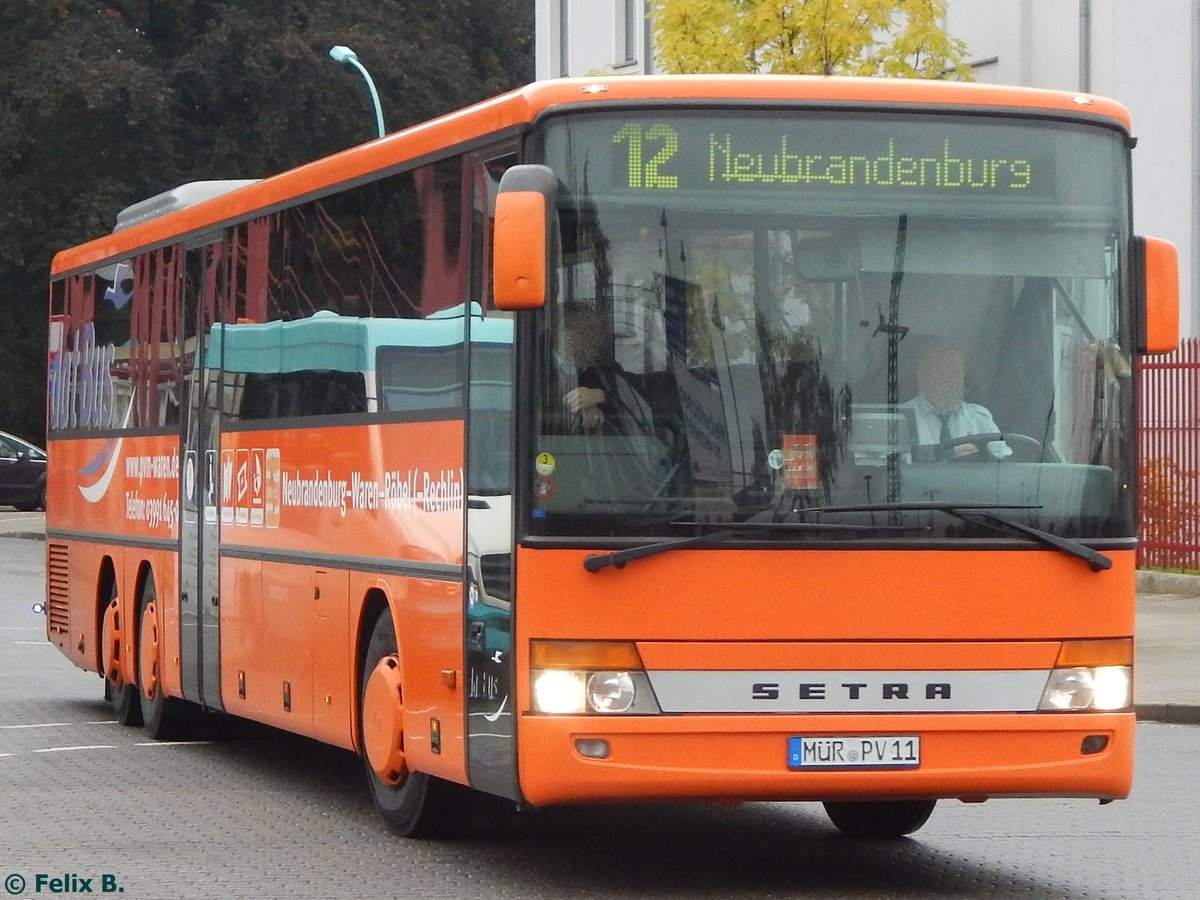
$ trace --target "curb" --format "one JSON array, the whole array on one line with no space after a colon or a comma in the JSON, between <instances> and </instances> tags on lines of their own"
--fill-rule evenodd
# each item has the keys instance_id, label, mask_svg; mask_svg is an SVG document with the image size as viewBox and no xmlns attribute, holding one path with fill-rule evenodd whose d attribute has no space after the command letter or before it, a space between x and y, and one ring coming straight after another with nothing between
<instances>
[{"instance_id":1,"label":"curb","mask_svg":"<svg viewBox=\"0 0 1200 900\"><path fill-rule=\"evenodd\" d=\"M1200 576L1147 570L1138 570L1136 574L1136 589L1138 593L1157 594L1170 594L1200 597Z\"/></svg>"},{"instance_id":2,"label":"curb","mask_svg":"<svg viewBox=\"0 0 1200 900\"><path fill-rule=\"evenodd\" d=\"M1188 703L1153 703L1135 705L1135 714L1138 721L1150 721L1169 724L1176 724L1195 725L1200 724L1200 705Z\"/></svg>"}]
</instances>

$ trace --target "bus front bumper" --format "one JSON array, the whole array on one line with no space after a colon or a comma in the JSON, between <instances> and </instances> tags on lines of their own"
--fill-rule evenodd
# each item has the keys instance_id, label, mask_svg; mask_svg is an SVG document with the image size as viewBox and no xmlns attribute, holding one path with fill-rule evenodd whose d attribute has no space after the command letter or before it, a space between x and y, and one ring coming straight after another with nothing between
<instances>
[{"instance_id":1,"label":"bus front bumper","mask_svg":"<svg viewBox=\"0 0 1200 900\"><path fill-rule=\"evenodd\" d=\"M707 799L725 801L919 798L1066 797L1125 799L1131 787L1135 716L1130 712L1111 713L1059 713L899 715L724 715L556 716L525 714L519 724L520 785L525 801L537 805L610 801ZM845 745L856 746L859 739L919 739L918 761L858 764L850 757L813 760L814 765L793 767L800 738L854 738Z\"/></svg>"}]
</instances>

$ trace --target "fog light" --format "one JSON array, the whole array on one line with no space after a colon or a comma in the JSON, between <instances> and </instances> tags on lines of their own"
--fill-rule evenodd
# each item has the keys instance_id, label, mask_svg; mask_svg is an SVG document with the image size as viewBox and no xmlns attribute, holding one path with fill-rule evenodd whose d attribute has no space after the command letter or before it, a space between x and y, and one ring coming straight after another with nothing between
<instances>
[{"instance_id":1,"label":"fog light","mask_svg":"<svg viewBox=\"0 0 1200 900\"><path fill-rule=\"evenodd\" d=\"M632 677L628 672L597 672L590 675L587 681L587 701L590 708L594 711L602 713L618 713L628 711L634 703L636 694Z\"/></svg>"},{"instance_id":2,"label":"fog light","mask_svg":"<svg viewBox=\"0 0 1200 900\"><path fill-rule=\"evenodd\" d=\"M610 748L607 741L599 739L578 739L575 743L576 751L582 756L595 759L605 759L609 756Z\"/></svg>"},{"instance_id":3,"label":"fog light","mask_svg":"<svg viewBox=\"0 0 1200 900\"><path fill-rule=\"evenodd\" d=\"M550 714L579 714L585 711L585 681L582 673L568 670L542 670L532 672L533 686L533 698L535 711Z\"/></svg>"},{"instance_id":4,"label":"fog light","mask_svg":"<svg viewBox=\"0 0 1200 900\"><path fill-rule=\"evenodd\" d=\"M1102 752L1107 747L1109 738L1105 735L1089 735L1082 740L1081 745L1081 755L1090 755Z\"/></svg>"}]
</instances>

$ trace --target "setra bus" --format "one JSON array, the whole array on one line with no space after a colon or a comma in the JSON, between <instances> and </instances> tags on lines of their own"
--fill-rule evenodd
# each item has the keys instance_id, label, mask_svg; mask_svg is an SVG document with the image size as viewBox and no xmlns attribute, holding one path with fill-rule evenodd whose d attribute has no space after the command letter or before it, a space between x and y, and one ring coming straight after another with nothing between
<instances>
[{"instance_id":1,"label":"setra bus","mask_svg":"<svg viewBox=\"0 0 1200 900\"><path fill-rule=\"evenodd\" d=\"M1036 796L1123 799L1132 782L1137 356L1175 346L1179 287L1173 246L1131 233L1129 119L1124 107L1099 97L981 85L866 79L700 76L542 82L261 181L194 183L128 208L112 234L57 254L51 270L47 636L75 665L100 674L119 720L161 738L185 736L209 710L253 719L358 752L381 817L403 835L441 834L460 826L477 791L530 805L651 799L821 800L837 828L851 835L898 836L920 828L938 800Z\"/></svg>"}]
</instances>

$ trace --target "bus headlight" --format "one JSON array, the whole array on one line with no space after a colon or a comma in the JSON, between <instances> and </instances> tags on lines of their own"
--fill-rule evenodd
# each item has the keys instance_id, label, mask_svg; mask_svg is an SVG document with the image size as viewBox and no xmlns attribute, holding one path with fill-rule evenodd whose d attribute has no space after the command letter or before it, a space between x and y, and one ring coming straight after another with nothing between
<instances>
[{"instance_id":1,"label":"bus headlight","mask_svg":"<svg viewBox=\"0 0 1200 900\"><path fill-rule=\"evenodd\" d=\"M652 714L661 712L635 646L628 642L584 641L532 641L530 647L530 665L531 704L533 712L552 715L611 714Z\"/></svg>"},{"instance_id":2,"label":"bus headlight","mask_svg":"<svg viewBox=\"0 0 1200 900\"><path fill-rule=\"evenodd\" d=\"M628 711L634 704L636 693L633 679L628 672L597 672L590 675L587 682L587 702L590 710L601 713L619 713Z\"/></svg>"},{"instance_id":3,"label":"bus headlight","mask_svg":"<svg viewBox=\"0 0 1200 900\"><path fill-rule=\"evenodd\" d=\"M1097 666L1053 669L1039 704L1039 711L1068 710L1115 711L1125 709L1131 705L1132 681L1132 668L1128 666Z\"/></svg>"},{"instance_id":4,"label":"bus headlight","mask_svg":"<svg viewBox=\"0 0 1200 900\"><path fill-rule=\"evenodd\" d=\"M585 690L584 673L575 671L550 669L532 672L533 707L535 712L563 715L583 713L585 709Z\"/></svg>"}]
</instances>

